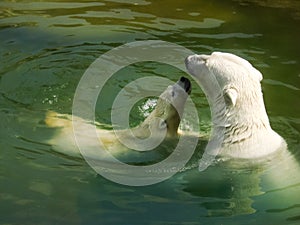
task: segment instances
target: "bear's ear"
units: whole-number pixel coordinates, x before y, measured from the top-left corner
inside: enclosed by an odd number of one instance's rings
[[[228,88],[224,90],[224,96],[225,102],[227,106],[235,106],[236,104],[237,99],[238,97],[238,93],[236,89],[232,88]]]
[[[257,77],[260,83],[262,81],[263,77],[262,73],[258,70],[255,68],[254,67],[254,71],[253,75],[254,73]]]

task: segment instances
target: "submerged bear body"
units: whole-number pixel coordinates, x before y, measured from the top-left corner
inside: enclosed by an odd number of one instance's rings
[[[148,117],[138,126],[131,129],[121,130],[108,130],[97,128],[95,124],[78,117],[64,114],[59,114],[55,112],[48,112],[46,116],[45,122],[47,126],[58,128],[57,132],[54,135],[48,142],[54,150],[71,156],[80,157],[82,152],[85,152],[85,157],[106,160],[110,158],[107,154],[103,154],[102,150],[107,151],[114,155],[125,155],[131,151],[128,150],[146,151],[154,149],[159,144],[166,139],[177,137],[178,128],[184,109],[185,103],[191,90],[191,83],[187,78],[181,77],[175,85],[170,85],[160,96],[154,109]],[[85,132],[80,132],[80,140],[76,140],[74,133],[74,123],[77,124],[75,128]],[[81,150],[75,141],[80,141]],[[98,139],[93,138],[96,131]]]

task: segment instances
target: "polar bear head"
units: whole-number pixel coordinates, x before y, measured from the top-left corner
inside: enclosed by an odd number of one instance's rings
[[[166,89],[159,97],[155,108],[152,112],[146,119],[139,127],[144,129],[149,128],[152,130],[157,131],[167,129],[167,136],[169,137],[176,136],[178,128],[184,108],[188,96],[191,92],[191,84],[188,78],[182,77],[173,85],[169,85]]]
[[[215,52],[210,55],[195,55],[189,56],[186,60],[186,65],[188,70],[199,82],[205,93],[211,106],[213,114],[219,114],[218,119],[221,117],[227,121],[213,121],[220,125],[221,122],[228,123],[230,118],[236,123],[241,122],[245,122],[245,119],[255,122],[255,120],[262,121],[268,125],[268,121],[263,100],[260,82],[262,79],[262,74],[256,69],[246,60],[235,55],[228,53]],[[217,119],[216,117],[212,119]]]
[[[186,58],[186,66],[189,72],[194,76],[205,93],[208,99],[211,109],[214,136],[220,141],[222,146],[227,146],[227,152],[223,149],[223,153],[235,157],[249,158],[256,157],[275,151],[282,139],[271,129],[265,108],[263,98],[260,81],[262,80],[262,74],[256,69],[246,60],[235,55],[228,53],[215,52],[210,55],[192,55]]]
[[[256,97],[253,101],[257,101],[258,96],[255,95],[261,95],[261,89],[260,82],[262,79],[262,74],[256,69],[246,60],[235,55],[228,53],[215,52],[210,55],[195,55],[189,56],[186,60],[186,66],[190,73],[195,76],[211,101],[215,101],[219,94],[222,94],[226,101],[227,105],[233,105],[247,97],[248,101],[243,103],[250,103],[252,97]]]

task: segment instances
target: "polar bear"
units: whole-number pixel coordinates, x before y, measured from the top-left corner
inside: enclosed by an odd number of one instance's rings
[[[156,105],[154,109],[151,113],[140,125],[129,130],[109,130],[97,128],[96,131],[99,138],[105,149],[114,155],[119,155],[129,153],[128,149],[144,151],[138,147],[144,147],[143,142],[144,141],[151,136],[152,140],[158,139],[157,142],[161,143],[164,139],[175,138],[178,134],[178,129],[188,95],[191,93],[191,84],[190,80],[182,76],[174,85],[170,85],[159,97]],[[59,128],[53,137],[47,141],[52,147],[56,151],[75,157],[80,157],[80,152],[76,144],[73,131],[72,116],[49,111],[46,116],[45,122],[48,127],[55,127]],[[89,122],[77,117],[73,117],[73,121],[76,120],[77,125],[84,127],[86,132],[82,133],[83,138],[80,139],[84,141],[83,145],[89,148],[89,157],[94,158],[98,158],[99,152],[99,140],[94,140],[91,136],[89,132],[93,132],[96,124],[89,124]],[[134,145],[136,141],[141,141],[140,146],[136,146]],[[128,143],[132,148],[128,147]],[[147,151],[151,149],[143,149]]]
[[[299,188],[294,188],[300,181],[300,168],[296,158],[288,151],[286,141],[271,128],[264,104],[261,86],[262,74],[247,61],[235,55],[228,53],[215,52],[210,55],[191,55],[186,58],[185,63],[188,71],[194,76],[206,95],[211,109],[213,131],[199,165],[199,170],[206,172],[196,174],[191,171],[185,175],[188,180],[186,190],[195,195],[203,197],[207,192],[202,191],[211,187],[210,195],[216,189],[216,200],[221,195],[222,203],[213,201],[203,203],[210,215],[224,216],[254,213],[257,209],[253,197],[267,193],[272,196],[262,198],[258,201],[268,200],[259,206],[259,211],[265,211],[275,208],[288,208],[299,202]],[[210,164],[214,166],[207,168]],[[190,182],[191,178],[195,182]]]
[[[213,132],[206,153],[219,156],[223,158],[242,158],[247,159],[264,157],[286,147],[286,141],[271,128],[264,104],[260,81],[263,79],[262,74],[256,69],[246,60],[230,53],[214,52],[210,55],[191,55],[186,58],[185,63],[188,70],[197,80],[205,93],[210,104],[212,115]]]

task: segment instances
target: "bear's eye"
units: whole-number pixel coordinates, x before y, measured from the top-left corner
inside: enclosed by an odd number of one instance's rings
[[[159,125],[160,129],[166,129],[167,128],[167,124],[166,120],[162,120]]]
[[[175,97],[176,94],[174,90],[171,91],[171,96],[174,97]]]

